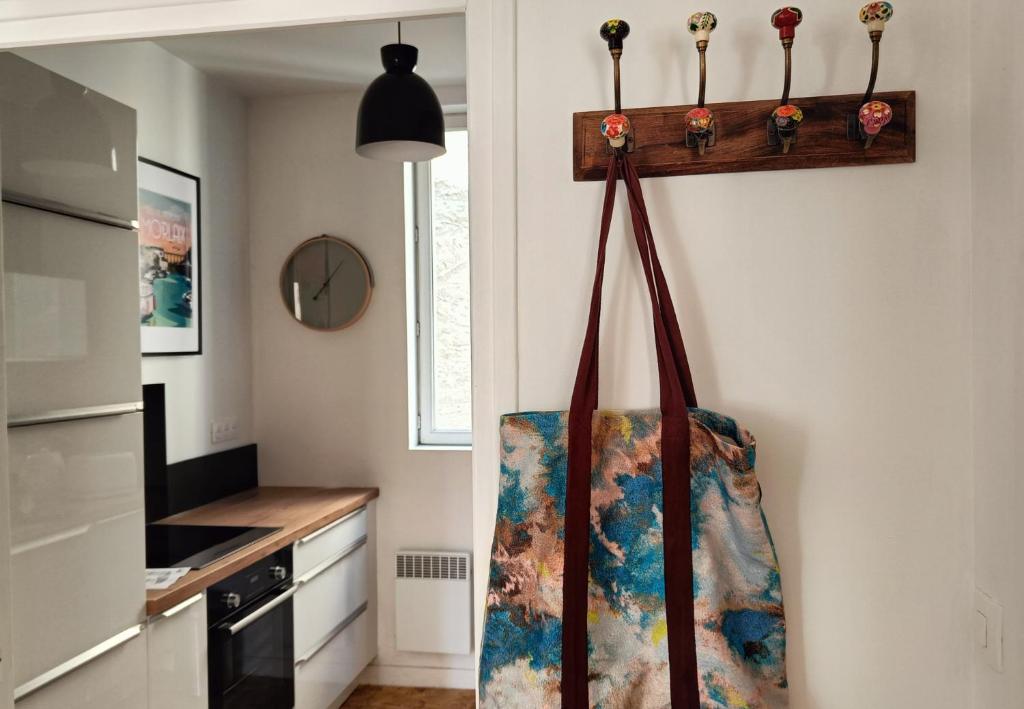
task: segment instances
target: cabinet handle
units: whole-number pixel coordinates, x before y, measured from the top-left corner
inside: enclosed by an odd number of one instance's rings
[[[129,628],[88,650],[76,656],[52,669],[21,685],[14,690],[14,700],[18,701],[22,699],[91,662],[140,635],[144,627],[140,624]]]
[[[363,603],[325,636],[316,646],[302,657],[296,660],[295,664],[296,668],[308,662],[336,637],[360,617],[368,609],[368,601]]]
[[[300,586],[310,582],[315,578],[346,558],[362,547],[366,545],[369,537],[365,534],[341,550],[339,553],[318,565],[294,581],[296,586]]]
[[[8,428],[12,428],[77,420],[117,416],[138,413],[143,411],[143,401],[116,404],[47,411],[21,416],[9,417],[7,424]]]
[[[203,599],[203,593],[200,593],[188,599],[159,614],[159,617],[164,618],[169,618],[183,611]]]
[[[333,529],[367,509],[363,506],[354,511],[323,527],[298,540],[296,544],[300,546],[308,543]]]
[[[137,230],[139,225],[137,220],[127,219],[89,210],[74,207],[55,201],[6,190],[2,190],[2,201],[25,207],[37,209],[61,215],[85,220],[129,230]]]

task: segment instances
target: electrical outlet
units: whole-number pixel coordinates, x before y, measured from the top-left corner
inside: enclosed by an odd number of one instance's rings
[[[1003,607],[995,600],[979,589],[975,589],[975,614],[974,621],[976,646],[987,664],[997,672],[1003,672]]]
[[[212,443],[220,443],[238,438],[238,422],[236,417],[225,417],[211,421],[211,439]]]

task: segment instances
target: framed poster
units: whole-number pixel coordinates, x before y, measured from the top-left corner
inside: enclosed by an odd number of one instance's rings
[[[201,354],[201,317],[200,178],[140,156],[138,170],[139,198],[139,247],[141,347],[143,356]]]

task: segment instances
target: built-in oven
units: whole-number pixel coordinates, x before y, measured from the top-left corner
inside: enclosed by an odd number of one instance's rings
[[[286,547],[209,588],[208,595],[210,708],[215,709],[292,709],[294,702],[293,596],[291,548]]]

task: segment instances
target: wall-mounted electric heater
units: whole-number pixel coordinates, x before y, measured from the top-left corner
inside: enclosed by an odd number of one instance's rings
[[[468,654],[472,652],[472,618],[470,554],[458,552],[415,551],[399,551],[396,556],[396,648],[401,651],[453,654]]]

